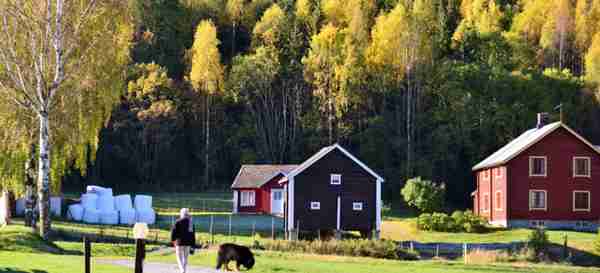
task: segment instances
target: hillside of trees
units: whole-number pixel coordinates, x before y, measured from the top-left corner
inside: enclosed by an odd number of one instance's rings
[[[119,191],[202,191],[228,188],[242,163],[299,163],[325,145],[339,142],[386,178],[385,199],[400,199],[400,188],[408,178],[419,176],[447,184],[448,199],[456,206],[468,206],[474,182],[470,167],[524,131],[535,126],[536,112],[550,112],[552,120],[559,120],[555,107],[561,103],[567,124],[595,143],[600,143],[600,0],[209,0],[128,0],[111,2],[94,23],[115,33],[102,39],[88,54],[93,58],[79,70],[77,80],[67,88],[90,91],[58,101],[63,110],[54,118],[51,181],[53,191],[78,190],[90,182],[113,187]],[[18,190],[25,176],[24,166],[37,142],[37,121],[0,97],[0,182]]]

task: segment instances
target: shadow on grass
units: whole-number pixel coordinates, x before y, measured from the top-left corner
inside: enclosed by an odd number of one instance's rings
[[[594,253],[587,251],[570,247],[567,247],[566,251],[562,245],[556,244],[551,244],[550,248],[550,252],[553,258],[560,261],[566,261],[578,266],[589,266],[600,267],[600,256]]]
[[[0,273],[48,273],[47,271],[34,269],[35,270],[27,271],[23,271],[18,269],[12,268],[0,268]]]

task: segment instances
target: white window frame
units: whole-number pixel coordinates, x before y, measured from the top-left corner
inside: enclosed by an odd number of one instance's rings
[[[483,205],[482,210],[484,212],[489,212],[490,210],[490,200],[489,193],[484,193],[483,196],[482,201]],[[486,200],[486,196],[487,198],[487,203]]]
[[[543,211],[547,211],[548,199],[548,197],[547,190],[539,190],[533,189],[529,191],[529,210],[531,211],[538,210]],[[543,192],[544,194],[544,207],[542,208],[537,208],[533,207],[533,194],[536,192]]]
[[[572,162],[572,169],[573,177],[576,178],[578,177],[589,178],[591,177],[591,159],[590,157],[580,156],[574,156]],[[577,163],[576,165],[577,160],[586,160],[587,164],[587,169],[588,173],[583,175],[579,174],[577,174]]]
[[[330,174],[330,184],[333,185],[341,185],[342,183],[342,175],[340,174]],[[333,182],[336,181],[338,182]]]
[[[363,209],[363,202],[353,202],[353,211],[362,211]]]
[[[310,204],[310,209],[313,210],[320,210],[320,202],[316,201],[311,201]]]
[[[500,190],[499,190],[495,192],[494,199],[495,207],[494,205],[495,211],[503,211],[503,205],[502,207],[503,201],[503,192]],[[498,194],[500,194],[500,202],[498,202]]]
[[[574,212],[578,211],[589,212],[591,211],[591,193],[590,191],[586,191],[576,190],[577,191],[573,191],[572,197],[573,201],[573,210]],[[575,207],[576,201],[575,197],[576,193],[587,193],[588,199],[588,204],[587,209],[583,209],[579,208],[579,209]]]
[[[495,169],[495,178],[502,178],[503,176],[503,172],[502,167],[499,167]]]
[[[243,190],[241,191],[240,192],[240,206],[243,207],[254,207],[256,204],[256,195],[255,191],[251,190]]]
[[[530,156],[529,159],[529,176],[532,177],[547,177],[548,168],[547,167],[547,156]],[[534,167],[534,160],[537,159],[543,159],[544,165],[544,173],[542,174],[535,174],[533,173]]]

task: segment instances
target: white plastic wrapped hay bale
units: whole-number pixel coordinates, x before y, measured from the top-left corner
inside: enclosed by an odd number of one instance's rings
[[[84,208],[83,207],[81,204],[73,204],[68,207],[67,216],[67,218],[76,221],[82,221],[83,217]]]
[[[119,195],[114,197],[115,205],[116,210],[120,211],[123,210],[133,210],[132,200],[130,195]]]
[[[144,195],[136,195],[134,201],[134,206],[136,210],[145,210],[152,209],[152,196]]]
[[[114,197],[111,195],[100,195],[97,200],[97,209],[101,211],[102,212],[115,211],[114,202]]]
[[[84,208],[85,209],[97,209],[97,203],[98,197],[96,194],[90,193],[85,193],[87,194],[82,194],[81,199],[81,204]]]
[[[21,199],[17,199],[15,203],[16,215],[17,216],[24,216],[25,214],[25,199],[23,198],[19,198]]]
[[[94,208],[84,208],[83,222],[92,224],[96,224],[99,223],[100,219],[100,211]]]
[[[57,216],[61,216],[62,212],[62,198],[60,197],[51,197],[50,200],[50,210],[52,215]]]
[[[136,221],[138,222],[145,223],[149,225],[151,225],[155,223],[156,217],[155,211],[152,209],[145,209],[141,210],[137,209],[136,212]]]
[[[120,224],[129,225],[133,225],[136,221],[136,211],[133,209],[126,209],[124,210],[119,210],[119,222]]]
[[[100,211],[100,217],[99,221],[101,224],[114,225],[118,224],[119,220],[119,215],[117,211],[115,210],[111,210],[113,211]]]

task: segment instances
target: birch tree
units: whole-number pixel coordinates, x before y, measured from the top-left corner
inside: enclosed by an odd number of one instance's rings
[[[190,72],[189,79],[193,87],[198,92],[205,94],[205,111],[205,182],[210,183],[210,163],[209,159],[210,149],[210,119],[211,115],[210,106],[211,97],[222,92],[223,88],[223,67],[221,64],[221,58],[218,47],[220,43],[217,37],[217,31],[215,25],[209,20],[204,20],[198,25],[192,49],[192,67]]]
[[[81,39],[90,19],[94,16],[98,5],[96,0],[78,1],[52,0],[41,1],[27,0],[3,0],[0,6],[0,64],[0,92],[14,104],[25,109],[38,118],[39,142],[38,187],[40,214],[40,235],[47,240],[51,227],[49,215],[50,163],[52,142],[50,138],[51,118],[55,110],[61,107],[60,98],[64,96],[73,96],[75,91],[67,87],[85,56],[86,51],[94,46],[94,40]]]

